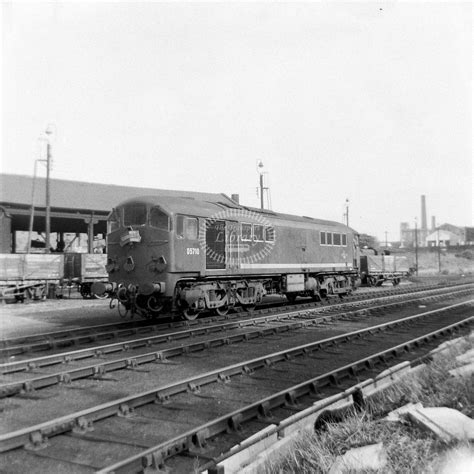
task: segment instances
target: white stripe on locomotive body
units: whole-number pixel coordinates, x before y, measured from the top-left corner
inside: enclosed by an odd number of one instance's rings
[[[352,266],[348,266],[348,263],[344,262],[337,263],[276,263],[241,263],[240,268],[243,269],[280,269],[284,268],[293,269],[322,268],[336,268],[347,269],[352,270]]]

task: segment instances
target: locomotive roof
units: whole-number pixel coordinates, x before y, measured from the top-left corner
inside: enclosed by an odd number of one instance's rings
[[[270,210],[262,210],[258,208],[248,207],[240,205],[231,200],[222,200],[208,201],[194,198],[189,196],[185,197],[159,196],[155,195],[146,195],[123,201],[117,206],[122,206],[129,203],[140,202],[144,202],[150,205],[155,205],[160,207],[166,212],[170,214],[182,214],[192,216],[236,220],[245,222],[246,213],[252,222],[259,220],[266,221],[271,224],[275,221],[281,221],[278,223],[290,225],[297,223],[302,223],[298,226],[304,227],[308,225],[315,225],[336,228],[347,231],[347,225],[338,222],[314,218],[306,216],[300,216],[275,212]]]

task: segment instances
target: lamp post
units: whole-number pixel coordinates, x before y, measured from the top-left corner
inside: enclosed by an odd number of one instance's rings
[[[45,236],[45,247],[46,253],[50,253],[50,235],[51,231],[50,224],[51,219],[50,214],[50,179],[51,151],[51,142],[50,137],[53,133],[52,126],[48,125],[47,129],[44,131],[47,136],[46,163],[46,197]]]
[[[349,200],[347,197],[345,202],[346,204],[346,224],[348,228],[349,226]]]
[[[263,172],[263,168],[264,166],[262,161],[259,161],[258,166],[257,164],[257,169],[259,173],[259,177],[260,195],[260,202],[261,208],[263,211],[264,207],[264,189]]]

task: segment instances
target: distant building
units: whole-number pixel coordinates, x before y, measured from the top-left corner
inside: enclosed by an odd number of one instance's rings
[[[447,223],[440,226],[433,232],[428,235],[426,241],[426,245],[429,247],[438,246],[469,245],[474,243],[474,229],[469,227],[458,227]]]
[[[400,247],[411,248],[415,247],[417,242],[418,247],[430,247],[439,245],[443,246],[464,245],[474,245],[474,227],[459,227],[446,223],[437,227],[435,215],[431,217],[431,229],[427,228],[426,198],[423,194],[421,197],[421,225],[411,229],[409,223],[403,221],[400,225]]]
[[[408,223],[401,223],[400,227],[401,241],[401,247],[410,248],[415,247],[415,232],[418,236],[418,247],[431,247],[440,245],[443,246],[470,245],[474,245],[474,227],[460,227],[447,223],[441,225],[431,230],[425,234],[421,229],[417,229],[409,228]]]

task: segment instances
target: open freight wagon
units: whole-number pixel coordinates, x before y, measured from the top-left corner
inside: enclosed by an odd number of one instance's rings
[[[108,282],[108,275],[105,268],[107,261],[107,254],[90,254],[66,253],[64,256],[64,281],[69,285],[78,285],[79,290],[83,298],[98,297],[92,293],[91,288],[94,282]]]
[[[361,284],[369,286],[380,286],[386,281],[391,281],[394,286],[399,284],[402,278],[409,276],[410,270],[407,258],[405,256],[371,254],[367,251],[365,249],[360,257],[360,268]]]
[[[107,281],[107,274],[105,267],[107,256],[103,254],[61,254],[53,253],[49,254],[0,254],[0,301],[23,301],[27,299],[42,299],[48,297],[62,296],[64,288],[71,288],[77,286],[80,293],[84,298],[93,297],[91,290],[92,283],[96,281]]]

